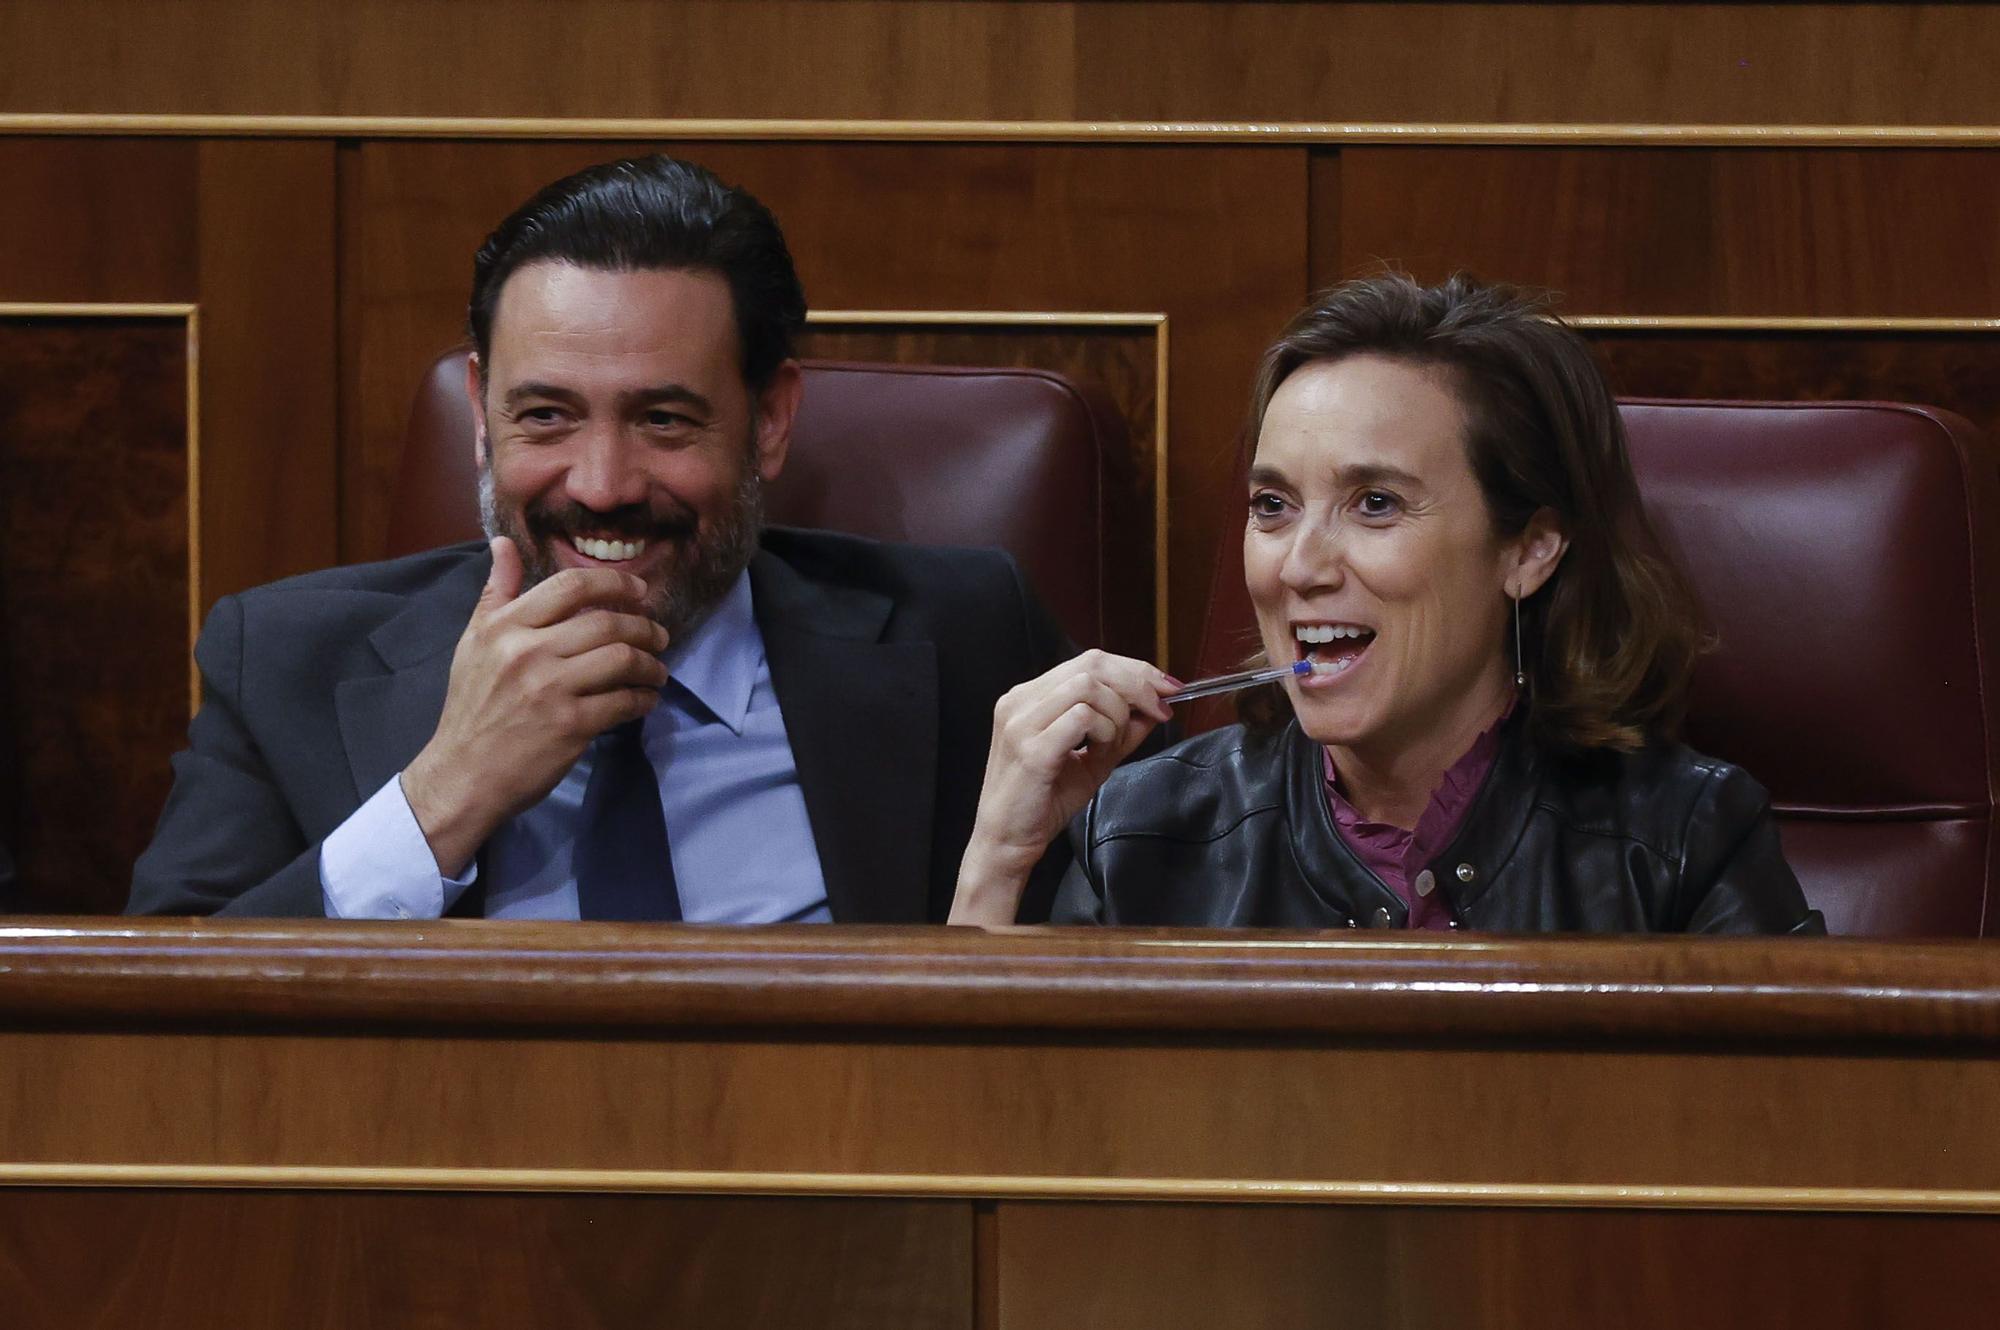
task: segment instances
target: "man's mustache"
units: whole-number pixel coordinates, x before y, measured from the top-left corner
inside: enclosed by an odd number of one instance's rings
[[[537,504],[527,509],[524,516],[530,531],[538,537],[588,535],[633,540],[662,541],[691,539],[700,526],[698,514],[691,508],[678,504],[663,514],[644,504],[634,504],[607,511],[598,511],[573,502]]]

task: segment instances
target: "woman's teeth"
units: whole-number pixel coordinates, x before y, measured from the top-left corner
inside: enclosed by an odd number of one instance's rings
[[[1354,625],[1300,625],[1295,628],[1295,635],[1298,641],[1308,644],[1321,644],[1330,643],[1338,639],[1372,637],[1374,631]]]
[[[635,558],[645,547],[645,541],[628,542],[587,538],[574,538],[572,543],[578,551],[593,559],[606,562],[626,561]]]

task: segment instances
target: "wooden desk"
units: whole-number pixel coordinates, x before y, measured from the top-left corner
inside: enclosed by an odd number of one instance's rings
[[[1503,940],[1027,930],[1003,936],[932,929],[182,923],[50,919],[0,927],[0,1309],[6,1326],[1316,1326],[1933,1326],[1994,1324],[2000,1306],[2000,947],[1827,941]]]

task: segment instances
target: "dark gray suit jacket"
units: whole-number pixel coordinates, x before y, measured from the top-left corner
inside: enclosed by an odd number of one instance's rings
[[[773,528],[751,566],[754,604],[836,921],[942,922],[977,805],[996,699],[1005,689],[1058,663],[1073,650],[1007,555],[994,551],[888,545],[840,535]],[[153,840],[135,866],[131,913],[320,916],[319,843],[422,749],[441,715],[451,658],[491,566],[485,545],[475,542],[384,563],[320,571],[218,601],[195,648],[205,694]],[[1062,865],[1050,862],[1038,876],[1023,917],[1045,913]]]

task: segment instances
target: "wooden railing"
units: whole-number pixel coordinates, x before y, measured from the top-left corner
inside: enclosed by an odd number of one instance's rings
[[[1353,1324],[1608,1324],[1606,1308],[1644,1307],[1650,1324],[1952,1324],[2000,1291],[1989,1250],[2000,1243],[2000,948],[1978,943],[1322,937],[1269,933],[436,924],[244,924],[46,919],[0,927],[0,1275],[0,1304],[35,1309],[13,1324],[385,1324],[1210,1325]]]

